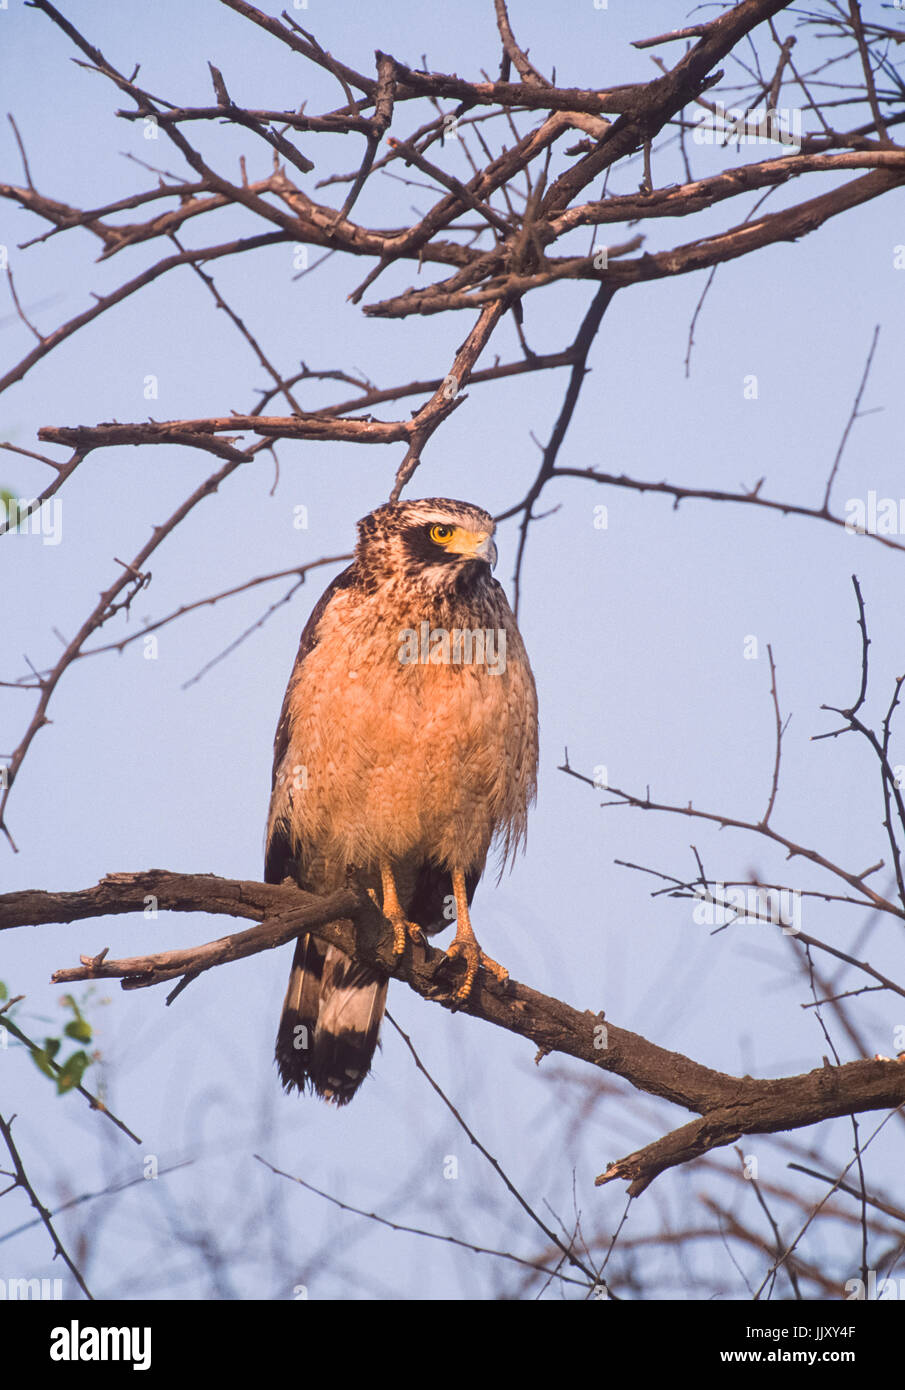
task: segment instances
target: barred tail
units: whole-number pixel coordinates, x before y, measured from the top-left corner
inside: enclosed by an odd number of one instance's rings
[[[303,1091],[307,1085],[316,1094],[339,1105],[349,1103],[369,1071],[377,1042],[386,999],[387,979],[309,934],[298,939],[276,1042],[276,1059],[284,1089]]]

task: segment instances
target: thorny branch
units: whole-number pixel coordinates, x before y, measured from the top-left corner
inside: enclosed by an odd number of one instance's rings
[[[884,46],[902,43],[903,31],[865,22],[856,0],[798,18],[798,38],[775,27],[794,15],[788,0],[744,0],[705,22],[636,42],[639,49],[685,42],[683,55],[651,80],[577,90],[542,75],[515,37],[504,0],[493,0],[502,51],[499,79],[481,81],[413,68],[378,50],[373,74],[360,72],[330,54],[291,18],[272,18],[244,0],[220,1],[335,86],[338,105],[318,114],[239,105],[230,93],[231,80],[210,63],[215,105],[177,103],[146,90],[121,71],[48,0],[29,1],[80,50],[82,67],[108,81],[133,105],[116,113],[127,122],[153,122],[187,167],[127,196],[79,209],[36,188],[20,130],[12,124],[25,184],[1,183],[0,195],[45,225],[19,251],[80,228],[99,244],[99,261],[157,244],[167,252],[49,332],[27,317],[10,266],[7,279],[15,315],[36,343],[0,379],[2,393],[60,346],[166,276],[198,275],[272,381],[255,408],[239,415],[226,402],[208,419],[43,425],[38,438],[69,451],[62,461],[7,442],[1,446],[52,470],[52,482],[18,512],[19,524],[57,494],[98,448],[168,444],[213,454],[221,463],[117,573],[52,668],[12,683],[37,692],[36,710],[0,777],[0,828],[13,844],[5,816],[9,793],[66,670],[85,655],[116,648],[203,605],[279,576],[264,576],[186,605],[130,636],[89,648],[89,638],[124,611],[150,576],[146,563],[198,503],[281,439],[389,445],[394,498],[409,484],[435,431],[468,400],[464,388],[524,373],[569,368],[563,403],[535,477],[505,515],[521,518],[515,590],[518,596],[529,531],[546,488],[567,477],[637,492],[753,506],[850,528],[830,507],[831,493],[874,359],[877,335],[820,505],[810,507],[760,493],[765,479],[735,492],[626,477],[558,462],[606,307],[621,288],[692,273],[801,237],[905,184],[905,153],[892,136],[903,120],[901,79]],[[900,1064],[864,1061],[770,1081],[725,1076],[515,983],[505,992],[488,983],[476,991],[466,1011],[583,1061],[601,1070],[695,1112],[701,1118],[610,1166],[598,1181],[626,1177],[638,1193],[661,1171],[745,1134],[805,1125],[827,1116],[902,1104],[905,1088]],[[281,245],[317,248],[351,267],[349,302],[357,306],[382,274],[407,262],[425,279],[420,286],[361,304],[376,319],[463,312],[473,317],[461,347],[424,377],[381,387],[343,370],[282,370],[242,315],[230,308],[206,266]],[[110,962],[104,952],[58,978],[120,977],[127,989],[177,979],[171,999],[201,971],[313,930],[386,969],[394,965],[382,925],[354,891],[320,902],[283,888],[155,871],[115,876],[73,895],[10,894],[0,900],[0,926],[136,911],[152,891],[168,909],[244,916],[262,924],[205,946]],[[841,881],[850,892],[812,894],[905,917],[899,838],[905,813],[890,761],[890,725],[905,676],[897,684],[879,735],[860,721],[867,685],[867,629],[856,581],[863,646],[862,686],[853,708],[835,711],[868,740],[880,766],[898,903],[867,884],[879,865],[858,874],[772,830],[783,730],[770,651],[777,748],[767,808],[760,823],[695,811],[610,789],[622,804],[693,816],[763,836]],[[798,89],[802,114],[817,123],[795,146],[704,178],[694,177],[685,138],[702,112],[715,123],[722,96],[750,109]],[[568,280],[593,282],[595,292],[571,344],[535,353],[524,335],[525,304],[533,292]],[[376,176],[396,175],[408,166],[429,178],[433,204],[413,220],[401,203],[386,227],[351,218]],[[637,253],[652,230],[760,190],[785,194],[780,210],[727,218],[722,230]],[[238,182],[200,153],[187,132],[226,124],[248,139]],[[412,948],[398,972],[418,993],[452,1007],[438,954]],[[346,174],[314,169],[323,134],[353,142]],[[522,357],[478,366],[511,310]],[[322,398],[302,410],[295,389],[339,380],[359,393],[342,402]],[[852,954],[800,934],[797,940],[870,974],[885,989],[903,989]],[[225,207],[241,218],[242,232],[224,243],[203,233]],[[684,181],[659,184],[665,148],[680,140]],[[837,48],[829,62],[801,58],[811,32],[823,38],[826,25]],[[579,250],[572,233],[624,226],[625,237]],[[711,893],[699,857],[697,878],[665,876],[670,892]],[[775,1266],[795,1266],[759,1189],[758,1200],[771,1225]],[[473,174],[457,178],[444,156],[456,140],[466,152]],[[372,409],[420,399],[413,413],[374,419]],[[733,88],[718,66],[739,61],[748,78]],[[762,72],[755,44],[767,30],[774,46]],[[336,206],[314,195],[338,183],[349,188]],[[838,64],[851,59],[859,75],[840,83]],[[277,395],[285,399],[290,415],[263,413]],[[485,162],[474,160],[465,133],[476,135]],[[743,43],[755,51],[753,70],[736,52]],[[905,547],[887,535],[868,535],[894,551]],[[266,164],[250,179],[245,165],[263,155]],[[743,1226],[738,1237],[765,1246]],[[357,284],[360,257],[371,264]]]
[[[118,116],[155,125],[185,164],[187,174],[159,174],[154,185],[92,208],[77,208],[37,188],[21,134],[12,123],[26,182],[0,184],[0,194],[50,226],[19,249],[80,228],[100,242],[102,260],[148,243],[167,243],[169,252],[56,328],[45,332],[25,318],[9,267],[9,284],[15,310],[38,342],[0,380],[0,392],[11,386],[60,345],[163,277],[189,270],[201,278],[275,383],[253,412],[202,419],[42,426],[38,437],[71,450],[66,462],[45,458],[55,477],[18,515],[19,524],[62,489],[95,448],[172,444],[213,453],[227,465],[205,485],[209,489],[279,439],[405,446],[394,466],[393,498],[410,482],[435,431],[466,399],[465,386],[517,373],[570,368],[564,402],[535,478],[519,503],[503,514],[520,516],[517,594],[530,530],[544,489],[565,476],[671,497],[742,503],[844,525],[828,508],[835,462],[821,508],[760,496],[760,486],[735,493],[631,478],[557,464],[605,308],[620,288],[704,269],[796,237],[905,183],[905,155],[888,133],[903,116],[895,108],[900,92],[878,84],[874,72],[894,73],[886,59],[878,68],[873,49],[895,31],[865,25],[854,2],[847,17],[837,7],[799,23],[796,53],[803,50],[802,32],[829,22],[840,44],[853,43],[860,59],[845,89],[866,113],[850,129],[835,128],[831,119],[840,84],[823,78],[822,52],[811,70],[791,60],[793,38],[775,29],[789,0],[744,0],[711,20],[638,43],[648,47],[687,39],[687,51],[648,82],[616,83],[592,90],[563,87],[542,74],[518,43],[504,0],[493,0],[503,54],[500,79],[480,81],[412,69],[391,54],[377,51],[373,76],[342,62],[291,19],[275,19],[243,0],[221,2],[339,87],[341,104],[318,115],[240,105],[231,94],[227,75],[209,63],[216,104],[192,106],[152,93],[116,65],[49,0],[30,4],[61,30],[82,55],[78,61],[132,102]],[[301,380],[324,380],[329,374],[283,372],[241,315],[229,307],[205,266],[283,243],[371,260],[373,268],[349,297],[353,305],[394,262],[447,271],[449,277],[362,306],[370,316],[472,312],[474,324],[441,376],[366,390],[355,400],[301,410],[291,392]],[[797,87],[820,129],[802,133],[800,146],[699,179],[694,178],[685,151],[686,182],[659,187],[646,175],[642,191],[587,197],[592,183],[643,154],[649,175],[657,147],[688,126],[687,111],[712,114],[726,84],[717,66],[766,25],[779,56],[772,78],[755,78],[739,100],[776,102],[782,80]],[[673,247],[633,256],[640,234],[581,255],[571,254],[571,232],[691,215],[748,192],[860,172],[826,192]],[[533,291],[565,279],[596,281],[598,290],[570,346],[557,352],[535,353],[522,333],[523,303]],[[198,498],[193,499],[118,578],[42,684],[34,718],[8,761],[0,801],[0,827],[12,844],[6,813],[10,790],[36,732],[46,724],[49,697],[91,631],[115,614],[122,589]],[[376,227],[350,217],[371,180],[410,163],[429,176],[438,197],[413,223],[404,208],[397,227]],[[318,164],[311,154],[323,134],[366,142],[349,175],[320,177],[317,189],[341,178],[351,185],[340,206],[318,201],[304,179]],[[218,170],[185,133],[196,126],[237,126],[250,142],[240,182]],[[243,216],[247,230],[229,241],[185,246],[176,237],[196,231],[227,206]],[[510,309],[517,323],[524,358],[504,365],[477,366]],[[515,143],[479,136],[485,163],[475,162],[463,136],[480,119],[488,133],[502,124]],[[424,400],[409,418],[377,419],[363,412],[413,395]],[[459,140],[468,152],[473,176],[458,179],[441,156]],[[293,414],[267,417],[262,408],[277,393],[285,395]],[[401,131],[413,104],[431,106],[431,119]],[[272,167],[251,179],[245,165],[262,148]],[[870,535],[893,550],[903,546],[886,535]],[[562,137],[578,132],[578,143],[565,148]]]
[[[825,1118],[905,1104],[905,1068],[895,1061],[860,1061],[792,1077],[763,1079],[725,1075],[608,1022],[602,1013],[584,1012],[512,980],[506,986],[483,979],[461,1010],[531,1040],[546,1053],[559,1052],[626,1079],[638,1088],[692,1111],[701,1117],[608,1167],[598,1183],[622,1177],[630,1181],[629,1193],[637,1196],[660,1172],[748,1134],[811,1125]],[[411,943],[400,963],[393,960],[393,934],[369,900],[352,886],[320,900],[289,885],[275,885],[153,870],[142,873],[110,875],[93,888],[59,893],[29,891],[0,895],[0,929],[144,911],[149,897],[159,910],[205,912],[250,918],[261,925],[201,946],[119,960],[108,960],[106,951],[54,974],[54,983],[120,977],[124,988],[133,989],[179,979],[170,1000],[203,970],[284,944],[307,930],[367,963],[401,978],[423,997],[451,1010],[458,1008],[444,953]]]
[[[60,1256],[69,1269],[81,1290],[90,1301],[94,1299],[80,1271],[67,1252],[53,1226],[50,1212],[41,1202],[28,1177],[12,1136],[13,1114],[8,1121],[0,1115],[0,1130],[13,1164],[13,1171],[0,1169],[0,1175],[11,1179],[10,1185],[2,1190],[1,1196],[16,1188],[21,1188],[27,1195],[38,1216],[49,1234],[54,1246],[54,1258]]]

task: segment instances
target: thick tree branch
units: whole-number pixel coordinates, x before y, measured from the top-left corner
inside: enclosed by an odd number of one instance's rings
[[[404,981],[419,995],[451,1010],[460,1010],[533,1041],[544,1054],[557,1051],[624,1078],[637,1088],[695,1112],[700,1118],[607,1168],[599,1181],[630,1178],[632,1195],[643,1190],[658,1173],[745,1134],[799,1128],[827,1118],[905,1104],[905,1067],[896,1061],[860,1061],[790,1077],[765,1079],[725,1075],[604,1020],[603,1013],[584,1012],[516,981],[502,985],[482,975],[464,1006],[455,1001],[455,979],[442,952],[410,943],[402,960],[394,963],[391,930],[365,895],[352,886],[321,900],[290,886],[152,870],[142,873],[109,875],[92,888],[70,892],[23,891],[0,896],[0,929],[147,911],[198,911],[257,920],[261,925],[202,946],[115,961],[100,956],[82,958],[82,966],[55,972],[54,981],[120,977],[124,988],[140,988],[180,976],[185,982],[215,965],[277,947],[306,930]]]

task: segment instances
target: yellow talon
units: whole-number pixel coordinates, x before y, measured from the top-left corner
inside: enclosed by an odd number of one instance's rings
[[[404,953],[407,935],[414,941],[423,941],[423,934],[419,925],[407,919],[399,901],[391,865],[385,861],[381,861],[381,873],[383,900],[380,909],[383,915],[392,925],[394,932],[393,953],[398,957]],[[368,889],[369,895],[377,906],[376,890]]]
[[[501,983],[505,983],[509,977],[506,968],[483,952],[477,941],[470,921],[464,872],[459,869],[454,869],[452,876],[457,912],[457,936],[446,952],[446,960],[453,960],[463,956],[467,964],[465,980],[456,993],[455,998],[458,1002],[465,1002],[471,993],[478,970],[482,966]]]
[[[456,993],[455,997],[458,1002],[465,1002],[470,995],[479,966],[481,966],[490,973],[501,983],[505,983],[510,977],[506,968],[485,954],[475,941],[457,938],[446,951],[446,960],[452,960],[461,956],[465,958],[467,967],[465,980]]]

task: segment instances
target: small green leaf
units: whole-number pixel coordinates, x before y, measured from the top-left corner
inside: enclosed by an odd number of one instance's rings
[[[84,1050],[78,1050],[71,1055],[62,1066],[57,1076],[57,1089],[59,1094],[63,1094],[80,1084],[84,1072],[91,1064],[91,1057]]]
[[[39,1048],[30,1053],[31,1056],[35,1063],[42,1072],[48,1076],[54,1077],[55,1073],[50,1064],[50,1059],[47,1053]]]
[[[92,1030],[90,1024],[81,1016],[65,1025],[64,1032],[66,1036],[81,1042],[90,1043],[92,1039]]]

